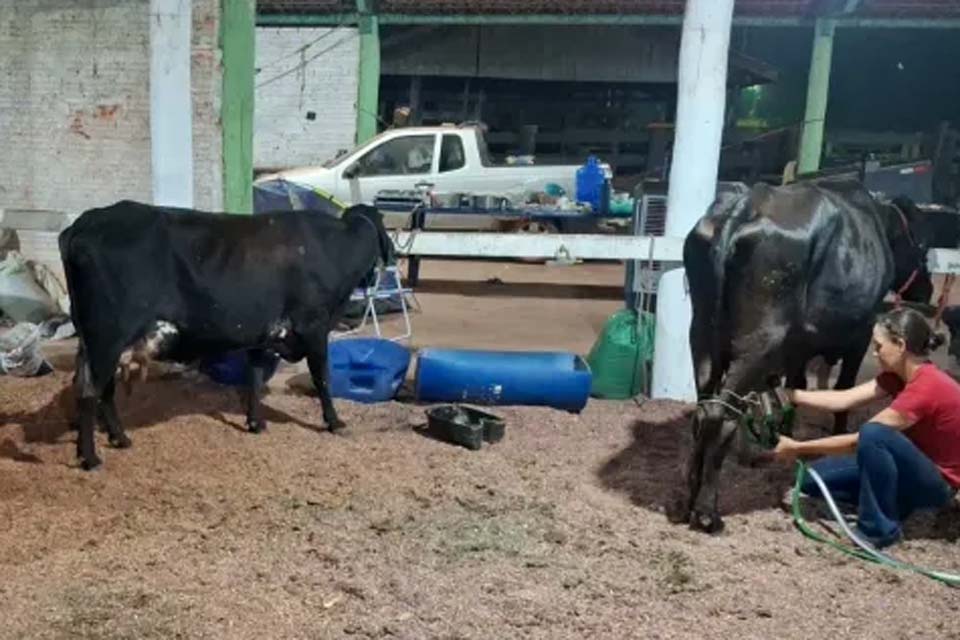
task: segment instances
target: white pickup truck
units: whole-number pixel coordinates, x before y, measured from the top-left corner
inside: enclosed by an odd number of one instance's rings
[[[548,183],[558,184],[571,196],[575,195],[576,172],[580,165],[496,165],[491,161],[482,132],[477,125],[445,125],[441,126],[400,128],[387,130],[352,151],[330,160],[320,166],[292,169],[258,177],[257,182],[280,179],[322,190],[349,204],[372,204],[377,193],[386,190],[413,190],[426,187],[437,193],[501,194],[521,198],[525,192],[543,190]]]

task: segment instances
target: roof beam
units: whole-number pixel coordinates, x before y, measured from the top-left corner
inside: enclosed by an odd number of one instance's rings
[[[417,14],[383,13],[378,15],[379,25],[526,25],[561,26],[566,25],[681,26],[683,15],[611,14]],[[960,18],[865,18],[839,15],[836,19],[836,28],[956,29],[960,29]],[[292,14],[262,13],[257,18],[257,26],[355,26],[359,20],[358,13],[308,14]],[[734,16],[733,26],[746,27],[814,27],[815,17],[780,18],[757,16]]]

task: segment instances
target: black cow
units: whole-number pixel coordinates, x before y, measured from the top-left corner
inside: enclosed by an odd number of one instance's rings
[[[901,199],[900,204],[910,215],[910,229],[916,239],[928,249],[940,248],[955,249],[960,248],[960,212],[953,208],[931,204],[912,206],[910,202]],[[819,388],[826,388],[830,369],[836,364],[837,358],[827,358],[822,362],[822,366],[817,367],[818,383]],[[957,339],[951,342],[951,353],[956,353],[955,357],[960,358],[960,334]],[[790,381],[791,386],[801,387],[806,383],[805,376]],[[960,311],[957,311],[957,322],[954,326],[954,334],[960,329]],[[838,429],[841,425],[842,420],[838,418]],[[929,302],[915,299],[914,302]]]
[[[913,301],[928,301],[933,287],[926,266],[926,247],[914,239],[910,226],[916,211],[910,202],[879,203],[856,182],[822,182],[773,187],[759,183],[748,193],[717,200],[685,239],[684,260],[693,307],[690,342],[700,405],[693,422],[695,441],[687,470],[687,495],[673,508],[670,518],[710,532],[721,530],[722,522],[717,511],[718,475],[737,428],[736,416],[725,405],[710,400],[721,399],[738,410],[748,408],[738,399],[778,384],[783,376],[795,381],[803,377],[809,360],[818,355],[843,361],[836,388],[850,388],[869,344],[875,315],[885,295],[892,290]]]
[[[74,386],[77,399],[78,454],[84,469],[93,469],[100,464],[94,445],[94,423],[98,417],[112,445],[123,449],[131,444],[122,427],[114,405],[115,375],[121,356],[131,346],[158,359],[185,363],[235,349],[249,349],[252,369],[247,407],[247,426],[255,433],[265,428],[258,404],[268,349],[293,362],[307,357],[311,376],[321,399],[324,420],[331,430],[342,428],[327,387],[327,337],[356,287],[381,260],[388,261],[393,250],[378,209],[361,205],[347,209],[340,220],[318,212],[296,211],[250,216],[217,214],[123,201],[108,207],[86,211],[60,235],[59,242],[71,303],[71,315],[79,337]]]

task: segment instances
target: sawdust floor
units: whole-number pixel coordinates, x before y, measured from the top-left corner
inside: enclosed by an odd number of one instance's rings
[[[956,623],[960,594],[922,577],[865,564],[804,539],[776,504],[791,480],[786,469],[747,469],[725,464],[721,502],[728,529],[713,538],[667,523],[661,507],[678,485],[678,467],[689,447],[686,404],[592,401],[580,416],[539,408],[497,408],[507,421],[506,439],[475,453],[422,435],[424,407],[400,403],[365,406],[339,400],[338,407],[350,426],[344,436],[317,431],[322,419],[315,398],[276,384],[267,398],[269,430],[258,436],[246,434],[236,392],[194,379],[151,380],[118,403],[135,446],[128,451],[109,449],[98,433],[104,468],[84,474],[75,467],[73,438],[64,418],[70,376],[67,344],[54,374],[33,380],[0,378],[0,638],[764,638],[960,638]],[[534,297],[534,301],[437,292],[420,294],[425,313],[415,317],[418,344],[586,350],[616,301]],[[937,568],[960,570],[956,518],[920,517],[895,552],[902,558]],[[564,271],[517,265],[478,265],[458,265],[462,277],[574,279],[573,284],[619,286],[619,270],[602,266]],[[830,423],[826,416],[805,416],[803,427],[810,436]]]

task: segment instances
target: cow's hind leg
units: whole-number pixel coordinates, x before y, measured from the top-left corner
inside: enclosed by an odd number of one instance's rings
[[[96,453],[95,436],[95,428],[98,416],[105,422],[111,434],[111,441],[121,445],[124,439],[113,401],[114,374],[123,347],[116,345],[112,346],[81,344],[77,354],[77,363],[74,385],[78,408],[77,425],[78,429],[77,450],[83,470],[94,470],[103,463]],[[101,400],[105,399],[104,408],[101,413]],[[117,433],[123,438],[115,439]]]
[[[675,495],[667,506],[666,513],[668,521],[675,524],[688,524],[692,512],[695,499],[700,490],[702,476],[704,447],[700,432],[703,427],[701,410],[698,410],[694,415],[691,422],[693,439],[690,452],[682,478],[681,483]]]
[[[250,432],[259,433],[266,429],[266,423],[262,416],[261,404],[260,400],[264,381],[266,362],[266,352],[257,348],[248,352],[249,359],[247,401],[247,426]]]
[[[707,408],[699,436],[703,447],[700,490],[694,498],[690,519],[690,527],[710,533],[720,532],[724,527],[718,508],[719,481],[722,465],[735,439],[738,428],[738,418],[721,409],[718,404]],[[730,369],[724,387],[739,396],[767,387],[773,377],[785,369],[781,354],[783,346],[782,336],[767,336],[768,345],[764,352],[751,354],[749,359],[743,358]]]
[[[721,467],[733,441],[737,426],[736,422],[728,420],[710,421],[701,432],[702,446],[700,471],[701,481],[698,492],[692,496],[692,506],[689,517],[689,523],[691,528],[710,533],[720,532],[724,525],[718,511],[718,486]]]
[[[76,372],[74,378],[74,390],[77,406],[77,414],[74,423],[78,432],[77,441],[77,455],[81,462],[81,467],[85,470],[91,470],[100,466],[102,462],[96,454],[94,435],[98,402],[98,395],[93,383],[91,369],[85,350],[81,344],[76,357]]]
[[[105,428],[108,434],[109,442],[112,446],[122,449],[132,446],[131,440],[125,433],[116,410],[114,399],[115,393],[115,376],[112,376],[106,385],[100,399],[98,410],[99,419],[101,423]]]

